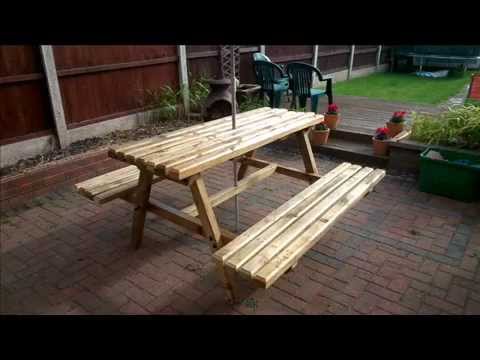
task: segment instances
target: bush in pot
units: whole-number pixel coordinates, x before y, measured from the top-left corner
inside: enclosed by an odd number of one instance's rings
[[[327,111],[324,116],[324,121],[328,128],[331,129],[336,129],[338,123],[340,119],[338,106],[335,104],[329,104],[328,107]]]
[[[314,127],[310,132],[310,139],[312,144],[317,146],[326,144],[328,140],[330,130],[324,122],[322,122]]]
[[[374,154],[378,156],[386,156],[388,151],[388,141],[387,143],[389,131],[388,128],[384,127],[382,128],[378,128],[375,133],[374,137],[372,138],[374,150]]]
[[[406,113],[405,111],[398,111],[394,113],[389,122],[387,122],[387,126],[389,133],[388,133],[390,137],[393,137],[404,130],[404,126]]]

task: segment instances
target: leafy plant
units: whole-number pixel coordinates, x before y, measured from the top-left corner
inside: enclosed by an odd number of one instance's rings
[[[243,100],[243,101],[239,103],[239,111],[242,112],[248,111],[263,107],[264,106],[263,99],[259,97],[255,96],[246,96]]]
[[[196,113],[202,113],[202,108],[209,93],[209,86],[206,77],[202,76],[192,81],[189,91],[190,107],[190,111]]]
[[[388,137],[388,128],[384,127],[382,128],[377,128],[375,133],[374,138],[377,140],[382,140],[382,141],[387,139]]]
[[[315,130],[320,131],[324,131],[329,130],[329,129],[326,124],[322,122],[323,123],[320,123],[315,126]]]
[[[405,117],[406,113],[405,111],[397,111],[396,113],[395,111],[390,121],[390,122],[395,123],[402,123],[405,121]]]
[[[468,105],[451,108],[446,111],[439,114],[413,114],[413,119],[411,139],[424,143],[429,144],[463,147],[475,149],[480,147],[480,107]]]

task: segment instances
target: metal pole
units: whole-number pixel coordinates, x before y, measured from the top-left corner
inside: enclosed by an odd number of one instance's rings
[[[232,44],[231,49],[231,62],[232,66],[231,77],[232,101],[232,128],[236,130],[236,89],[235,62],[235,58],[234,47]],[[239,230],[239,204],[238,197],[239,196],[235,195],[235,231],[238,232]],[[233,159],[234,186],[237,187],[237,163],[236,159]]]

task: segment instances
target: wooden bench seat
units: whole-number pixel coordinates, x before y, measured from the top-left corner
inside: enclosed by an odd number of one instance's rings
[[[108,202],[112,200],[126,195],[133,191],[138,185],[138,181],[140,174],[140,172],[136,165],[131,165],[90,179],[82,182],[75,185],[76,190],[81,194],[85,196],[89,199],[101,204]],[[154,176],[153,182],[160,181],[162,178],[158,176]]]
[[[347,163],[342,163],[260,221],[214,253],[215,260],[228,271],[233,271],[253,280],[263,287],[268,288],[283,274],[297,263],[300,257],[307,252],[334,223],[336,219],[357,203],[362,198],[386,175],[384,170],[358,166]]]

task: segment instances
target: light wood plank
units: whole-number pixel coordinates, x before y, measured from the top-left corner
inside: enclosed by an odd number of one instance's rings
[[[135,141],[128,144],[123,144],[117,147],[109,148],[108,154],[112,157],[121,159],[122,153],[138,148],[157,143],[162,140],[171,139],[183,135],[191,133],[197,130],[203,129],[221,124],[225,122],[231,121],[232,118],[231,115],[202,124],[192,126],[184,128],[144,140],[139,141]],[[237,117],[239,120],[255,114],[268,111],[273,109],[267,107],[256,109],[238,114]]]
[[[131,163],[135,163],[135,159],[154,154],[158,152],[168,152],[177,151],[177,149],[185,148],[207,142],[222,136],[224,137],[229,135],[231,128],[231,124],[227,123],[221,123],[214,127],[202,128],[173,138],[160,141],[127,151],[119,153],[123,158]],[[287,109],[281,109],[284,111],[272,111],[265,112],[244,118],[239,123],[237,129],[244,131],[248,127],[253,128],[258,127],[258,122],[261,121],[266,120],[282,113],[286,113]]]
[[[322,216],[320,221],[315,222],[277,254],[274,260],[269,262],[256,273],[255,279],[264,285],[265,288],[269,288],[274,282],[303,256],[318,240],[318,238],[326,233],[339,217],[361,200],[385,175],[385,171],[378,169],[369,174],[369,176],[348,193],[341,199]]]
[[[271,117],[262,122],[261,125],[255,124],[249,127],[234,130],[230,130],[228,133],[220,134],[216,137],[211,137],[208,142],[195,145],[182,149],[183,151],[168,152],[163,154],[155,154],[147,157],[143,160],[149,168],[155,168],[156,172],[161,171],[162,174],[167,171],[169,167],[175,166],[176,167],[183,163],[194,160],[199,157],[225,149],[257,137],[262,134],[266,134],[279,128],[291,121],[298,120],[305,115],[291,112],[276,117]]]
[[[322,215],[370,174],[373,172],[373,169],[366,167],[357,172],[344,183],[334,191],[324,198],[302,216],[296,219],[297,220],[278,236],[268,243],[268,245],[258,252],[248,261],[239,268],[240,272],[251,277],[272,259],[297,236],[314,222],[322,218]]]
[[[170,177],[180,180],[219,164],[232,158],[237,157],[247,152],[273,142],[289,134],[300,130],[306,127],[314,126],[321,121],[322,117],[313,116],[305,119],[299,119],[298,121],[294,121],[279,128],[256,137],[247,141],[243,141],[224,150],[216,152],[212,154],[204,155],[186,162],[170,170],[167,174]]]
[[[202,222],[197,218],[189,215],[179,210],[165,204],[150,200],[146,207],[147,211],[154,213],[158,216],[171,222],[183,228],[185,228],[195,233],[203,236],[207,236],[204,232]],[[226,229],[221,228],[221,239],[223,243],[227,243],[233,240],[237,236]],[[129,194],[123,197],[123,199],[131,203],[135,203],[133,194]]]
[[[262,257],[265,251],[271,248],[271,244],[278,238],[283,238],[285,233],[295,235],[295,229],[303,225],[304,217],[309,214],[314,213],[320,216],[319,211],[324,208],[326,201],[342,191],[348,191],[346,184],[352,184],[351,179],[360,171],[360,166],[353,165],[320,188],[317,192],[271,223],[269,227],[259,235],[254,238],[230,257],[225,263],[236,270],[244,271],[243,268],[257,257]]]
[[[277,164],[276,172],[280,174],[295,178],[313,183],[315,181],[321,178],[321,176],[316,174],[309,174],[301,170],[289,167],[282,166]],[[269,165],[269,162],[255,158],[244,158],[239,159],[242,163],[253,167],[262,168]]]
[[[223,190],[211,196],[210,200],[212,207],[218,206],[220,204],[226,201],[236,195],[255,185],[259,182],[268,177],[274,173],[277,165],[275,164],[271,164],[266,167],[260,170],[259,170],[238,182],[237,186],[234,186]],[[198,211],[195,204],[193,204],[181,210],[184,212],[192,216],[198,216]]]
[[[146,214],[146,208],[150,195],[151,187],[152,183],[153,175],[152,173],[141,169],[136,192],[136,207],[134,211],[132,230],[132,245],[135,249],[139,248],[143,239],[144,227],[145,220]]]
[[[246,162],[242,162],[239,169],[237,177],[238,180],[242,180],[246,175],[248,169],[248,165]],[[252,150],[244,155],[245,158],[253,158],[255,155],[256,150]]]
[[[219,250],[214,254],[214,258],[222,263],[224,263],[227,259],[270,226],[273,222],[303,202],[351,166],[352,164],[344,162],[329,172],[319,180],[302,191],[273,211],[264,218],[238,236],[235,241],[230,243]]]
[[[318,175],[318,172],[310,142],[308,134],[308,129],[296,133],[297,140],[302,157],[306,171],[307,173],[311,174]]]
[[[200,173],[192,179],[190,186],[193,198],[198,211],[200,220],[202,223],[205,234],[211,239],[213,248],[220,248],[222,244],[220,235],[221,233],[213,208],[210,202],[203,178]]]

